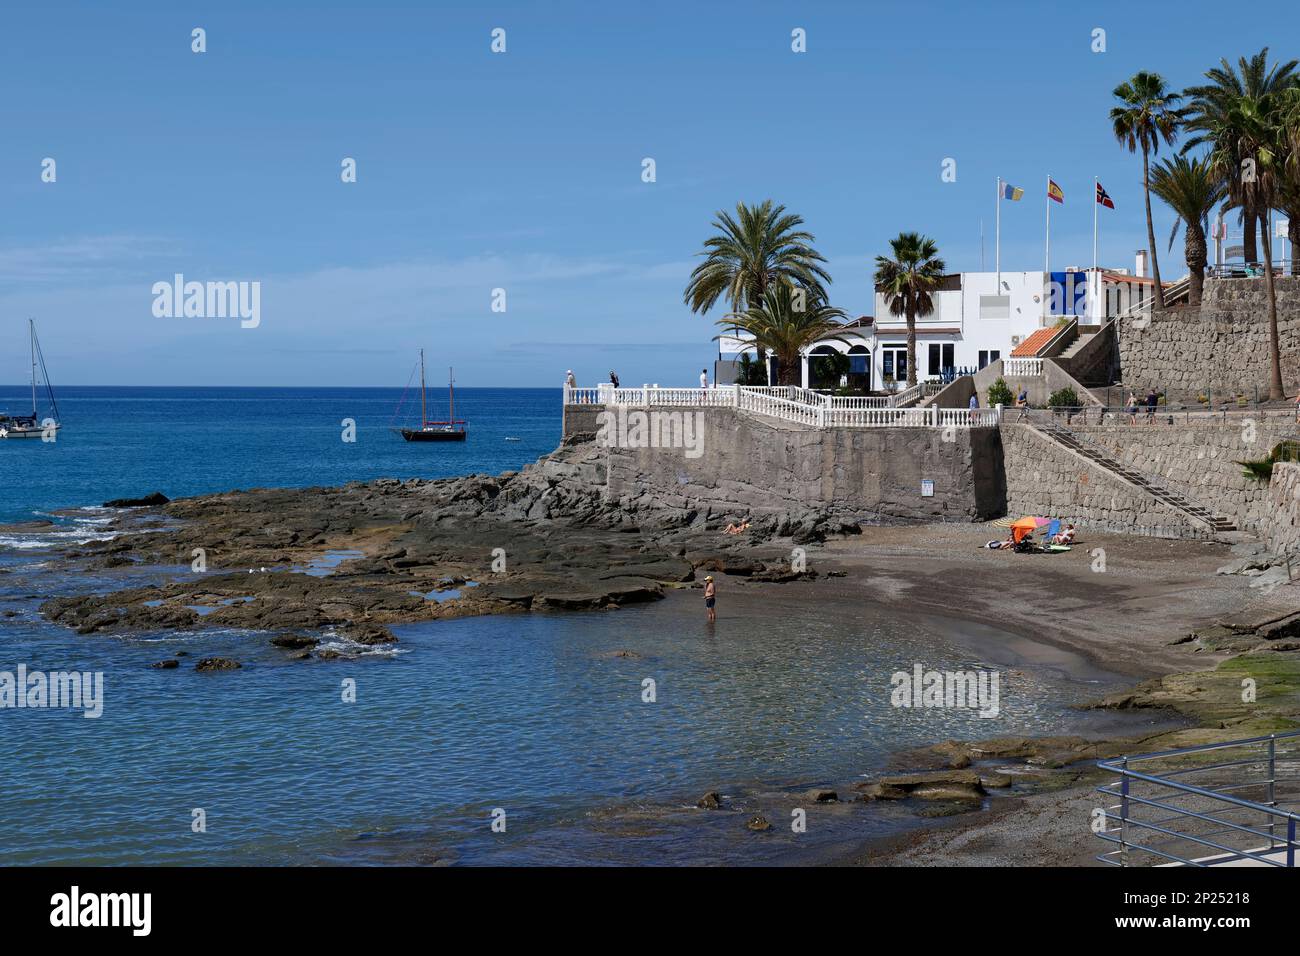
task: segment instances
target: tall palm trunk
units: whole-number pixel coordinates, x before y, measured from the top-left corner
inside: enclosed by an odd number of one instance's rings
[[[1279,401],[1284,397],[1280,361],[1280,353],[1277,314],[1276,292],[1271,254],[1271,238],[1266,228],[1261,232],[1264,249],[1266,285],[1269,302],[1268,314],[1269,322],[1270,364],[1270,400]]]
[[[802,386],[801,363],[801,357],[797,353],[791,357],[778,355],[778,384],[782,386]]]
[[[1203,293],[1204,277],[1207,260],[1207,250],[1205,233],[1198,222],[1194,223],[1188,222],[1185,231],[1185,257],[1190,277],[1189,304],[1195,306],[1201,303]]]
[[[907,299],[906,317],[907,323],[907,336],[906,340],[908,368],[907,373],[907,384],[909,388],[917,384],[916,369],[916,350],[915,305],[914,300],[910,294]]]
[[[1247,200],[1243,200],[1242,207],[1243,237],[1243,260],[1247,265],[1258,261],[1258,251],[1256,235],[1256,229],[1257,215],[1252,204]]]
[[[1159,309],[1164,309],[1164,300],[1160,277],[1150,198],[1149,163],[1149,150],[1144,142],[1143,149],[1144,187],[1145,205],[1149,245],[1154,283],[1154,308]]]

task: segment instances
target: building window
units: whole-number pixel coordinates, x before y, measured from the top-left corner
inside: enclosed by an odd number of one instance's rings
[[[980,370],[989,365],[1000,360],[1000,350],[980,350],[978,353],[978,366]]]
[[[887,382],[901,382],[907,379],[907,353],[905,347],[886,347],[881,350],[882,360],[882,381]]]
[[[930,343],[928,347],[928,374],[933,377],[944,377],[955,365],[955,345],[951,343]]]

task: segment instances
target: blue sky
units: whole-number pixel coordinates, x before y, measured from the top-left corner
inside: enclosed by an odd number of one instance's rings
[[[1103,211],[1103,262],[1127,267],[1144,241],[1139,160],[1116,146],[1106,120],[1112,86],[1140,68],[1154,69],[1182,88],[1219,60],[1271,46],[1275,56],[1300,55],[1293,5],[1262,2],[1240,17],[1213,3],[1144,4],[757,2],[619,4],[593,3],[51,3],[6,10],[0,34],[0,324],[9,328],[0,357],[0,383],[25,380],[23,319],[35,316],[55,384],[403,385],[419,345],[435,367],[454,364],[461,385],[558,385],[567,367],[592,384],[615,367],[625,382],[690,383],[715,354],[712,323],[683,307],[681,292],[716,209],[770,197],[804,216],[830,266],[833,302],[855,315],[871,313],[871,261],[901,229],[935,236],[951,270],[979,268],[981,219],[992,269],[995,177],[1026,188],[1023,202],[1003,205],[1003,268],[1042,267],[1045,176],[1064,187],[1067,205],[1053,209],[1053,267],[1091,264],[1091,177],[1098,175],[1118,208]],[[180,272],[191,280],[260,281],[261,325],[252,330],[230,319],[155,318],[151,286]],[[1181,239],[1165,254],[1170,217],[1157,208],[1157,238],[1166,274],[1182,274]],[[358,182],[340,182],[342,158],[356,158]],[[207,53],[191,53],[192,28],[207,30]],[[507,53],[490,52],[492,28],[506,29]],[[807,30],[807,53],[791,52],[791,30]],[[43,158],[57,160],[57,183],[40,181]],[[506,289],[506,313],[491,312],[491,289]],[[657,182],[641,182],[642,158],[656,160]],[[943,159],[956,160],[957,182],[940,181]],[[1091,31],[1106,30],[1106,53],[1091,52]]]

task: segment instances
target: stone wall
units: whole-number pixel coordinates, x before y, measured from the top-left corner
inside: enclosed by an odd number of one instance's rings
[[[1110,384],[1114,379],[1115,370],[1118,364],[1118,346],[1114,322],[1102,326],[1072,357],[1055,356],[1054,360],[1065,372],[1084,385],[1099,386]],[[1083,327],[1080,334],[1086,334],[1087,327]]]
[[[1300,465],[1291,463],[1279,463],[1274,465],[1268,492],[1268,515],[1265,523],[1266,543],[1272,551],[1279,554],[1300,552]]]
[[[1201,307],[1177,307],[1150,315],[1149,319],[1124,319],[1119,328],[1120,375],[1125,385],[1143,391],[1154,386],[1174,401],[1195,404],[1197,394],[1211,387],[1217,392],[1267,395],[1269,380],[1268,302],[1264,279],[1207,280]],[[1293,395],[1300,384],[1300,278],[1277,278],[1279,340],[1283,379],[1287,394]]]
[[[1288,418],[1246,418],[1202,424],[1146,425],[1144,413],[1139,414],[1139,424],[1077,426],[1072,430],[1105,449],[1115,459],[1141,473],[1158,478],[1174,490],[1217,513],[1233,519],[1241,530],[1260,530],[1269,508],[1269,490],[1267,484],[1246,477],[1238,461],[1265,458],[1280,439],[1295,435],[1296,427]]]
[[[785,513],[821,509],[861,520],[979,520],[1004,514],[1005,502],[1000,442],[996,429],[944,430],[929,428],[813,429],[719,408],[683,411],[698,416],[703,430],[697,458],[680,447],[614,447],[609,450],[607,496],[632,508],[643,495],[670,507],[701,509],[727,515]],[[922,479],[933,481],[933,497],[922,497]]]
[[[1076,523],[1085,537],[1088,530],[1176,538],[1209,537],[1208,529],[1178,511],[1033,430],[1029,425],[1005,423],[1000,427],[1008,514],[1053,516]]]

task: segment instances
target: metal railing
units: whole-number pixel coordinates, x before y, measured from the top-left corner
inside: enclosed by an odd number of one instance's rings
[[[1119,778],[1096,789],[1107,798],[1119,801],[1103,806],[1103,826],[1095,835],[1116,847],[1095,857],[1100,861],[1115,866],[1186,865],[1202,867],[1220,865],[1296,866],[1300,798],[1300,731],[1283,733],[1103,761],[1097,765]]]
[[[1213,278],[1265,278],[1265,270],[1263,262],[1225,264],[1210,266],[1207,270],[1207,276]],[[1273,270],[1275,278],[1287,277],[1291,276],[1298,263],[1292,259],[1278,259],[1273,261]]]
[[[832,396],[793,386],[753,387],[735,385],[706,388],[661,388],[657,386],[625,388],[602,385],[592,388],[564,387],[564,404],[596,404],[645,407],[660,406],[691,407],[731,407],[814,427],[995,427],[1001,419],[1001,406],[985,409],[942,409],[934,407],[898,407],[902,403],[933,389],[931,385],[923,384],[889,397],[850,397]]]

